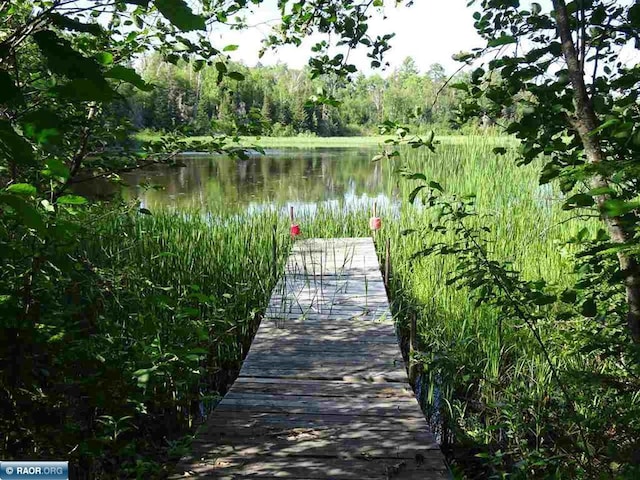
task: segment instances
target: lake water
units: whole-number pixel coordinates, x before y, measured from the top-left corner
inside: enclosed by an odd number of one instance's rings
[[[375,200],[381,207],[397,198],[393,185],[396,180],[388,165],[370,160],[379,151],[375,148],[331,148],[267,150],[266,155],[257,155],[242,161],[219,156],[201,155],[185,155],[182,160],[186,166],[175,168],[160,166],[121,175],[127,186],[122,190],[123,197],[128,200],[139,199],[143,207],[151,209],[165,207],[216,213],[221,212],[256,212],[264,209],[293,205],[299,211],[312,211],[320,206],[346,208],[369,208]],[[116,193],[118,189],[105,183],[91,185],[91,195],[107,197]]]
[[[290,148],[268,149],[265,155],[257,155],[242,161],[218,155],[196,154],[182,156],[184,167],[173,168],[162,166],[122,174],[124,189],[107,181],[79,183],[76,192],[92,198],[110,198],[119,194],[126,200],[138,200],[142,207],[154,210],[165,207],[186,211],[216,214],[258,213],[266,209],[286,211],[288,206],[294,206],[298,215],[311,214],[320,207],[327,208],[370,210],[374,201],[388,213],[397,213],[401,202],[406,202],[410,185],[395,172],[396,166],[405,165],[412,171],[424,172],[432,180],[440,182],[448,191],[458,194],[477,193],[478,204],[493,214],[508,211],[518,204],[539,209],[551,218],[553,206],[557,202],[551,185],[538,185],[538,166],[516,167],[512,158],[498,157],[492,153],[493,143],[474,147],[470,144],[441,144],[434,155],[426,151],[403,150],[397,160],[370,161],[379,151],[379,147],[317,148],[304,149]],[[399,185],[403,185],[404,197],[399,191]]]

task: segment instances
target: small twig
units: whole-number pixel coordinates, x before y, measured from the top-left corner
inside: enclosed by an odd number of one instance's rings
[[[556,223],[546,228],[540,232],[539,237],[541,237],[545,234],[550,230],[561,225],[569,222],[576,219],[595,218],[599,218],[599,215],[587,214],[580,214],[576,215]]]

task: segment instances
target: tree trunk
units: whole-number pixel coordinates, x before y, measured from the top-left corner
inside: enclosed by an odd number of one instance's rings
[[[201,74],[202,70],[197,71],[196,84],[196,91],[194,104],[193,111],[193,118],[195,121],[198,117],[198,113],[200,106],[200,102],[202,87]]]
[[[558,29],[560,35],[563,55],[567,64],[568,73],[573,90],[575,113],[573,124],[581,139],[587,161],[592,164],[601,163],[605,158],[597,135],[591,133],[598,127],[600,123],[593,107],[586,85],[581,60],[578,55],[572,36],[568,11],[564,0],[552,0]],[[628,308],[627,321],[632,338],[636,343],[640,343],[640,270],[637,259],[624,253],[617,253],[621,270],[625,273],[624,281]],[[624,227],[619,217],[606,217],[604,220],[608,228],[611,238],[615,243],[622,244],[628,242],[631,236]],[[608,187],[609,183],[607,179],[597,174],[592,181],[593,188]],[[609,197],[605,195],[596,196],[597,205],[602,205]]]

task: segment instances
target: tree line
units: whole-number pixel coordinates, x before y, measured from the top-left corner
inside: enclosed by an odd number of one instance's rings
[[[424,73],[419,71],[413,59],[409,57],[386,78],[378,74],[367,76],[360,74],[351,80],[330,75],[313,76],[310,68],[292,69],[285,65],[248,67],[238,63],[226,68],[234,68],[233,76],[220,78],[221,65],[213,62],[209,65],[187,61],[167,62],[157,53],[143,59],[139,68],[141,76],[156,87],[149,91],[142,91],[132,88],[124,107],[136,128],[163,131],[180,131],[187,134],[204,135],[214,132],[229,133],[237,126],[256,124],[251,120],[260,119],[260,134],[277,136],[290,136],[300,134],[331,136],[361,135],[375,132],[378,125],[388,118],[423,129],[437,126],[440,130],[450,128],[458,100],[456,90],[445,88],[448,78],[441,64],[434,64]],[[313,102],[314,97],[332,98],[331,102],[320,104]]]

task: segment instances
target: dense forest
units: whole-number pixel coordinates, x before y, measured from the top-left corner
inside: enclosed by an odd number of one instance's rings
[[[360,74],[351,80],[324,75],[313,78],[310,69],[296,70],[283,65],[248,67],[236,64],[225,68],[233,69],[236,75],[219,79],[219,64],[206,65],[183,62],[167,63],[157,54],[142,59],[138,68],[143,78],[156,87],[148,92],[133,90],[127,98],[126,110],[136,128],[166,131],[179,130],[186,134],[205,135],[213,131],[229,132],[238,124],[243,125],[252,116],[262,118],[262,134],[277,136],[290,136],[298,134],[314,134],[320,136],[336,136],[359,135],[376,132],[377,126],[389,118],[423,129],[436,126],[441,130],[450,128],[457,102],[455,89],[446,88],[447,76],[442,65],[434,64],[424,73],[419,72],[413,59],[408,56],[401,66],[385,78],[378,74],[367,76]],[[310,99],[319,95],[333,98],[332,104],[314,104]]]

